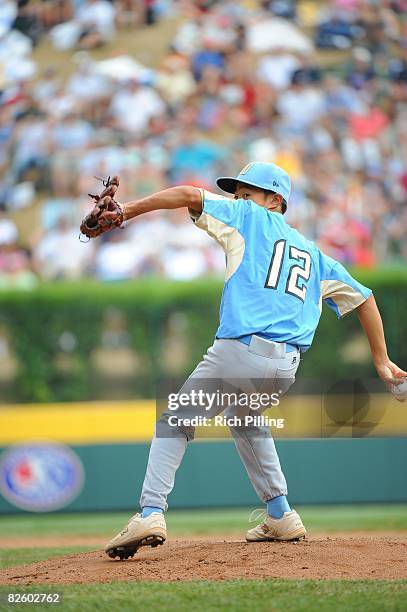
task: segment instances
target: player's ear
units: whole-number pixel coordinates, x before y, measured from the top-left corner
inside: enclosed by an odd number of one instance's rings
[[[282,213],[283,211],[284,213],[283,206],[283,197],[279,194],[275,193],[273,196],[272,202],[277,204],[280,208]]]

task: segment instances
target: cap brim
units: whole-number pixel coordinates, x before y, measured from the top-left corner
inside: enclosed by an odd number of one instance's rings
[[[230,177],[219,177],[216,182],[219,187],[226,192],[234,194],[236,190],[237,184],[241,184],[250,186],[255,187],[261,189],[267,189],[263,186],[252,182],[247,182],[242,180],[238,178]]]
[[[238,182],[236,178],[230,177],[221,177],[216,180],[216,182],[219,188],[228,193],[234,194],[236,190],[236,187]]]

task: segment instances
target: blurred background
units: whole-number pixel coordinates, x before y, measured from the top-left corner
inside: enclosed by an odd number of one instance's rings
[[[383,314],[391,358],[407,367],[407,269],[407,28],[405,0],[244,0],[240,2],[225,0],[0,0],[0,444],[3,448],[0,511],[131,507],[143,474],[153,423],[156,386],[162,378],[188,376],[212,341],[216,327],[224,267],[224,254],[212,240],[192,225],[184,211],[149,214],[100,239],[82,245],[78,239],[80,220],[92,205],[87,194],[101,189],[97,177],[120,174],[119,201],[134,199],[172,185],[193,184],[215,191],[215,177],[236,172],[249,161],[274,161],[289,171],[294,184],[286,219],[333,257],[350,267],[360,281],[373,288]],[[345,416],[324,431],[328,440],[308,440],[306,412],[286,436],[303,440],[281,440],[279,448],[298,502],[402,501],[407,499],[407,416],[379,383],[366,383],[374,374],[368,347],[355,316],[338,323],[332,313],[324,313],[313,348],[305,355],[299,377],[351,381]],[[181,476],[175,506],[256,503],[230,442],[197,443]],[[209,454],[216,474],[219,461],[227,468],[234,493],[224,492],[221,476],[215,485],[202,476]],[[71,498],[49,466],[55,463],[70,484]],[[199,473],[200,487],[192,501],[187,490]],[[54,486],[58,502],[40,505]],[[334,483],[330,477],[332,466],[339,470]],[[114,494],[106,501],[106,481]],[[306,400],[319,406],[321,397]],[[380,474],[385,484],[376,486]]]
[[[381,264],[404,263],[407,256],[406,151],[407,42],[404,0],[349,0],[315,1],[273,0],[236,2],[207,0],[61,0],[27,1],[1,0],[0,114],[0,285],[29,288],[41,281],[93,277],[107,282],[152,275],[181,280],[223,272],[223,259],[213,241],[191,228],[185,213],[141,217],[128,228],[84,247],[76,242],[77,225],[89,206],[88,191],[100,187],[92,178],[118,174],[122,176],[121,200],[140,197],[167,186],[185,183],[213,188],[216,176],[236,171],[249,160],[274,161],[290,172],[294,186],[287,217],[290,223],[319,243],[327,253],[347,264],[371,268]]]

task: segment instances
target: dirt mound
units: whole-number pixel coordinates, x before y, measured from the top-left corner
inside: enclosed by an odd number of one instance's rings
[[[248,543],[240,541],[172,541],[157,549],[146,548],[139,551],[134,558],[126,561],[111,560],[100,551],[58,557],[30,565],[16,567],[0,571],[0,584],[16,585],[45,584],[98,583],[116,581],[145,580],[149,581],[220,580],[243,578],[296,578],[335,579],[341,578],[356,579],[390,579],[407,578],[407,538],[355,538],[327,537],[310,539],[296,543]]]

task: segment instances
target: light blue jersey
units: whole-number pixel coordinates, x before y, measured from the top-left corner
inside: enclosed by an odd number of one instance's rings
[[[373,292],[352,278],[342,265],[321,252],[316,245],[287,224],[283,215],[269,211],[249,200],[240,199],[234,200],[202,190],[203,210],[200,215],[192,215],[197,226],[203,229],[221,245],[226,255],[226,275],[220,310],[220,323],[216,336],[220,338],[240,338],[253,333],[275,341],[297,345],[304,351],[311,345],[321,313],[322,300],[335,311],[339,319],[363,303]]]

